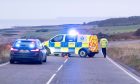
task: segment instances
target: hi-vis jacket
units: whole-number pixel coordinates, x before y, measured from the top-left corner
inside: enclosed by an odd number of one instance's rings
[[[106,48],[108,44],[108,40],[105,38],[103,38],[100,40],[100,44],[101,48]]]
[[[96,35],[75,35],[63,34],[59,34],[61,35],[57,35],[49,40],[44,42],[45,43],[43,43],[45,47],[47,47],[50,51],[52,53],[64,53],[62,52],[66,53],[65,52],[78,54],[79,50],[82,49],[87,49],[85,50],[93,52],[97,52],[99,51],[98,48],[98,39]]]

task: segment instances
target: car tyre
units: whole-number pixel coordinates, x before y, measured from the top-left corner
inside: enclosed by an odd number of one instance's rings
[[[40,54],[40,60],[39,58],[38,64],[42,64],[43,60],[43,56],[44,55]]]
[[[46,58],[42,61],[45,62],[47,61],[47,56],[44,57]]]
[[[40,60],[39,62],[38,60],[38,64],[42,64],[42,60]]]
[[[10,60],[10,64],[14,64],[15,61],[11,59]]]

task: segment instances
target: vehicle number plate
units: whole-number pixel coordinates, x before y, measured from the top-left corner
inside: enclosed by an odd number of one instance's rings
[[[28,53],[30,51],[28,50],[20,50],[21,53]]]

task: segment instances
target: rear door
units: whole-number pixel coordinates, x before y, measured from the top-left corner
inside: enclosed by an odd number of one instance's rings
[[[98,39],[96,35],[91,35],[89,41],[89,50],[93,52],[99,52],[98,43]]]

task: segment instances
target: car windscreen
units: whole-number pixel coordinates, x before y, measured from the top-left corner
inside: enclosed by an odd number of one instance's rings
[[[20,47],[24,47],[35,48],[35,42],[33,41],[16,41],[14,45],[14,47],[18,47],[16,48]]]

